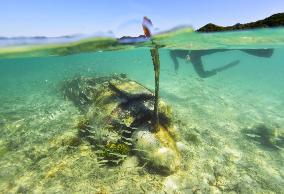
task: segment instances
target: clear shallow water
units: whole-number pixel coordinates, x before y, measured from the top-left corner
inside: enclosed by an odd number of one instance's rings
[[[195,34],[191,37],[191,32],[181,33],[171,33],[156,39],[167,48],[160,49],[161,67],[161,96],[173,109],[175,118],[181,122],[179,130],[187,148],[183,153],[181,169],[169,176],[163,176],[156,173],[150,173],[140,165],[135,164],[135,158],[129,157],[126,163],[116,166],[99,166],[94,150],[86,142],[76,143],[77,133],[77,124],[83,114],[69,101],[64,99],[61,89],[64,80],[79,76],[99,76],[124,73],[131,79],[135,80],[149,88],[154,89],[154,78],[153,67],[147,43],[142,45],[111,45],[111,51],[85,53],[80,51],[91,51],[81,46],[79,50],[69,49],[63,54],[74,54],[65,56],[51,56],[55,52],[45,51],[46,45],[26,53],[6,52],[8,48],[2,48],[0,63],[0,192],[5,193],[101,193],[141,193],[145,192],[170,193],[284,193],[283,145],[281,141],[284,131],[284,90],[283,86],[284,76],[283,55],[284,51],[282,29],[270,30],[272,31],[233,32],[222,34],[207,34],[200,36]],[[200,49],[228,48],[275,48],[272,58],[260,58],[235,50],[217,53],[203,57],[204,67],[210,70],[224,65],[236,60],[241,60],[238,65],[209,78],[200,78],[194,70],[193,65],[183,59],[179,59],[180,65],[178,72],[174,72],[174,65],[169,53],[173,49],[193,48]],[[265,143],[261,140],[267,136],[272,139],[276,146]],[[268,132],[259,132],[259,125],[265,125]],[[109,50],[108,46],[93,50]],[[239,42],[241,39],[248,39],[252,41]]]

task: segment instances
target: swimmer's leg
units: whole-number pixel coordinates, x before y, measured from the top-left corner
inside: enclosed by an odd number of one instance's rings
[[[179,63],[177,59],[177,55],[176,57],[175,51],[170,51],[170,55],[172,59],[172,60],[174,63],[174,67],[176,74],[179,68]]]
[[[207,78],[217,74],[219,72],[221,72],[233,67],[239,64],[240,61],[238,60],[232,62],[224,66],[214,69],[210,71],[208,71],[204,70],[203,61],[202,63],[201,57],[205,55],[205,52],[209,53],[208,51],[203,51],[201,52],[192,52],[190,58],[191,56],[191,61],[196,72],[199,76],[203,78]],[[210,53],[210,54],[217,52],[225,52],[222,50],[219,51],[215,50],[215,51],[211,50]]]
[[[189,51],[187,50],[171,50],[170,53],[170,55],[174,63],[175,67],[175,71],[177,72],[179,68],[179,63],[177,59],[180,58],[185,59],[188,54]]]
[[[201,56],[192,56],[191,54],[191,61],[193,65],[194,69],[198,75],[202,78],[207,78],[212,76],[216,74],[217,72],[215,70],[211,71],[205,71],[203,65],[201,58]]]

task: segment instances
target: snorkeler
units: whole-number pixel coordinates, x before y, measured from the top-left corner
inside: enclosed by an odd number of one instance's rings
[[[260,57],[264,57],[268,58],[272,56],[274,49],[211,49],[209,50],[172,50],[170,51],[170,55],[174,63],[175,67],[175,71],[177,72],[179,68],[179,64],[178,59],[179,58],[187,59],[185,60],[191,62],[197,74],[202,78],[207,78],[217,74],[219,72],[226,70],[235,66],[239,64],[239,60],[234,61],[228,64],[218,68],[213,69],[209,71],[205,70],[204,67],[202,60],[202,57],[208,55],[215,53],[228,51],[237,50],[244,52],[248,54]],[[117,40],[120,42],[118,43],[129,44],[148,41],[152,34],[151,35],[152,22],[148,17],[144,17],[143,20],[142,25],[144,33],[145,34],[138,37],[123,37]],[[151,44],[154,44],[153,40]]]
[[[239,50],[248,54],[260,57],[264,57],[268,58],[272,56],[274,50],[272,49],[212,49],[210,50],[191,50],[193,51],[185,50],[172,50],[170,51],[170,55],[174,63],[175,67],[175,71],[177,71],[179,67],[179,63],[177,59],[180,58],[186,59],[186,60],[191,62],[194,68],[194,69],[199,76],[203,78],[207,78],[217,74],[217,73],[225,70],[234,66],[238,65],[240,61],[238,60],[232,62],[224,66],[208,71],[205,70],[204,67],[202,60],[202,57],[208,55],[215,53],[228,51],[235,50]]]

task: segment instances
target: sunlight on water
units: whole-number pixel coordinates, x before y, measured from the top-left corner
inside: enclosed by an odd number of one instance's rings
[[[144,131],[148,139],[144,140],[138,133],[130,137],[111,131],[104,121],[112,117],[120,119],[119,115],[132,110],[129,104],[135,103],[136,91],[128,86],[129,79],[134,80],[133,87],[148,98],[154,89],[154,72],[149,49],[150,43],[120,44],[114,39],[90,39],[77,42],[58,45],[44,45],[0,48],[0,193],[137,193],[137,191],[162,193],[166,191],[170,193],[282,193],[284,186],[284,88],[284,68],[283,64],[284,42],[283,29],[205,34],[197,34],[188,29],[155,36],[155,41],[160,45],[161,75],[160,88],[164,118],[171,117],[171,122],[161,119],[162,124],[171,132],[162,130],[153,137]],[[142,154],[135,151],[139,148],[139,141],[149,141],[162,136],[168,147],[159,148],[159,152]],[[106,90],[103,79],[100,84],[93,84],[92,79],[111,75],[113,87],[124,97],[107,98],[113,90]],[[155,157],[159,158],[162,164],[164,158],[159,153],[165,153],[170,148],[177,152],[179,163],[169,155],[163,164],[156,165]],[[136,137],[138,142],[132,142],[115,144],[111,142],[120,135],[124,138]],[[211,53],[200,58],[203,64],[204,72],[200,72],[198,64],[200,49]],[[146,113],[138,124],[127,128],[147,128]],[[243,49],[271,49],[273,53],[258,54]],[[128,118],[118,122],[133,123],[133,117],[124,116]],[[117,164],[108,164],[122,156],[125,157]],[[174,63],[173,55],[177,56],[178,68]],[[100,106],[94,106],[91,99],[95,99]],[[78,103],[76,97],[87,101]],[[167,166],[167,173],[164,172],[163,166]],[[175,145],[171,147],[172,141],[176,141]],[[172,138],[168,133],[177,135]],[[190,48],[191,52],[183,51]]]

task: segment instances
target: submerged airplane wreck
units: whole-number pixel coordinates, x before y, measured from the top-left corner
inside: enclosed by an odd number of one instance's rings
[[[159,99],[159,85],[160,63],[158,50],[159,46],[152,39],[151,41],[153,48],[150,49],[155,75],[155,91],[153,92],[135,81],[128,79],[125,74],[102,77],[96,77],[92,78],[80,77],[66,81],[63,87],[64,95],[73,102],[80,109],[85,113],[85,117],[78,125],[79,131],[79,135],[93,145],[98,156],[102,163],[113,164],[119,164],[130,155],[134,154],[138,156],[141,162],[157,172],[168,174],[175,172],[179,167],[181,163],[181,155],[178,149],[177,142],[179,136],[175,130],[171,108],[163,101]],[[153,24],[149,18],[144,16],[142,26],[146,38],[151,38],[151,33],[150,28]]]
[[[163,101],[159,99],[159,125],[158,129],[154,129],[153,119],[154,109],[154,95],[152,91],[140,84],[127,78],[126,75],[114,75],[103,77],[79,77],[66,81],[63,87],[64,96],[73,102],[80,110],[84,112],[85,117],[78,125],[80,137],[86,140],[93,145],[100,161],[105,164],[114,165],[120,164],[126,158],[131,155],[137,155],[142,164],[147,164],[148,167],[156,172],[168,174],[174,172],[179,168],[181,161],[181,156],[176,143],[179,137],[173,122],[171,108]]]

